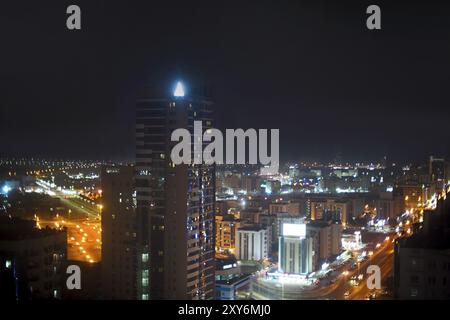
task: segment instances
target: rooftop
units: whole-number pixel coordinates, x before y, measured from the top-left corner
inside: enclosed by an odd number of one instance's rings
[[[20,240],[37,238],[50,235],[55,235],[64,231],[49,228],[39,229],[35,227],[35,222],[31,220],[27,220],[16,218],[11,218],[7,216],[0,216],[0,241],[13,241]]]

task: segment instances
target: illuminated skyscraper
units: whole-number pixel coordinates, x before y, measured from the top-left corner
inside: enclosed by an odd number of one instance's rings
[[[194,121],[202,121],[204,130],[212,127],[212,102],[206,93],[184,88],[182,83],[178,82],[173,88],[147,88],[142,90],[137,101],[136,138],[136,175],[138,234],[138,294],[140,299],[212,299],[214,295],[214,245],[215,167],[210,165],[173,165],[170,156],[172,147],[178,142],[171,142],[171,134],[175,129],[184,128],[193,133]]]

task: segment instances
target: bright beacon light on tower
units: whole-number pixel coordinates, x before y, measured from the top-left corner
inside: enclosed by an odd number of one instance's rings
[[[183,97],[185,95],[183,86],[181,82],[177,82],[177,84],[174,92],[174,96],[177,97]]]

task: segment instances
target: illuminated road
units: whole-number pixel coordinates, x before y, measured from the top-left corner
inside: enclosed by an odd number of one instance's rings
[[[394,261],[393,248],[390,252],[385,255],[382,255],[375,264],[379,266],[381,270],[381,282],[382,286],[388,277],[392,275]],[[366,299],[371,292],[368,288],[365,279],[358,287],[354,288],[349,297],[349,299],[354,300],[359,300]]]
[[[92,219],[100,219],[100,210],[89,204],[87,204],[82,200],[78,198],[74,197],[70,197],[64,196],[60,194],[56,194],[55,197],[58,197],[62,203],[72,210],[75,209],[83,213],[87,216]]]
[[[84,221],[80,223],[73,223],[74,227],[68,229],[68,251],[69,259],[93,262],[101,261],[101,227],[99,221]]]
[[[44,228],[47,226],[51,228],[67,227],[68,259],[73,260],[91,262],[98,262],[101,258],[101,226],[99,221],[94,221],[86,219],[72,219],[60,217],[51,220],[45,220],[39,219],[39,227]]]
[[[74,209],[85,214],[88,217],[92,219],[100,219],[101,211],[99,208],[92,204],[79,198],[72,190],[58,190],[53,184],[52,187],[49,183],[42,180],[37,180],[36,182],[39,186],[43,188],[53,197],[60,199],[61,203],[68,207],[69,209],[74,210]],[[73,194],[68,194],[70,192]]]
[[[366,297],[370,292],[366,283],[368,275],[366,273],[367,267],[371,265],[378,265],[381,270],[381,282],[384,283],[387,277],[391,276],[393,265],[393,252],[394,254],[393,243],[390,241],[386,241],[381,248],[378,249],[371,258],[361,263],[360,267],[353,270],[349,270],[348,276],[341,275],[336,287],[331,288],[330,292],[326,297],[336,299],[361,300],[366,299]],[[348,283],[352,275],[364,274],[364,278],[360,282],[358,286],[354,287]],[[345,292],[348,291],[349,293],[348,297],[345,297]]]
[[[58,216],[53,220],[45,220],[39,219],[39,225],[42,229],[47,226],[54,228],[63,227],[67,227],[68,245],[68,259],[73,260],[91,262],[91,263],[101,261],[101,222],[100,218],[101,212],[97,207],[79,198],[75,195],[69,195],[55,188],[51,188],[47,184],[40,182],[39,185],[47,190],[54,197],[60,199],[62,205],[69,209],[67,216]]]

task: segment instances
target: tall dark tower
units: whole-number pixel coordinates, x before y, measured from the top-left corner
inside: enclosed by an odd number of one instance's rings
[[[182,128],[188,129],[193,136],[194,121],[202,121],[204,131],[212,127],[212,103],[206,91],[186,90],[180,82],[171,88],[145,88],[139,95],[137,103],[136,132],[136,180],[138,232],[138,294],[140,299],[212,299],[214,295],[214,247],[215,167],[211,165],[173,165],[170,156],[172,148],[177,142],[171,142],[171,134],[175,129]]]
[[[136,221],[136,213],[133,182],[134,174],[134,168],[131,166],[104,166],[101,172],[101,183],[103,192],[102,201],[104,207],[102,211],[102,261],[101,265],[102,287],[102,298],[105,299],[133,300],[137,298],[136,272],[137,268],[136,246],[137,242]]]

